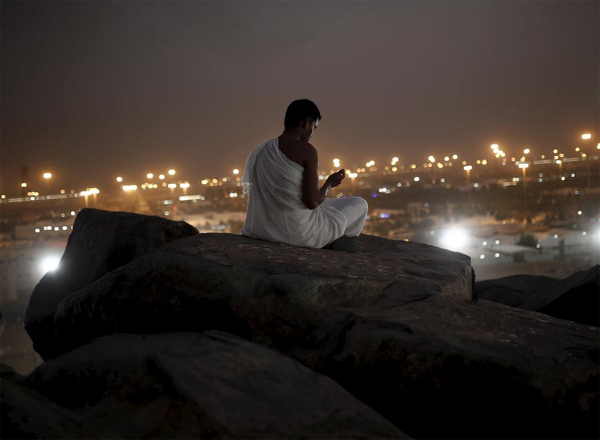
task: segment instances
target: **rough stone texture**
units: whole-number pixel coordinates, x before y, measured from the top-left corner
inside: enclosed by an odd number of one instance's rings
[[[45,359],[55,356],[53,343],[54,331],[54,314],[56,306],[65,298],[111,271],[143,255],[177,239],[198,234],[197,229],[184,222],[176,222],[156,216],[148,216],[122,212],[110,212],[93,209],[84,209],[77,216],[63,256],[60,262],[59,270],[47,273],[34,289],[26,312],[25,327],[33,342],[35,350]]]
[[[135,333],[222,329],[292,356],[314,370],[325,373],[411,436],[423,438],[491,438],[569,438],[598,436],[598,329],[487,301],[473,302],[471,269],[469,257],[426,245],[362,236],[358,254],[306,249],[223,234],[200,234],[168,245],[119,268],[60,303],[56,315],[60,351],[68,351],[89,342],[94,337],[120,332]]]
[[[409,438],[391,423],[355,398],[331,379],[310,370],[291,358],[223,332],[210,331],[205,333],[172,333],[148,335],[117,334],[100,338],[87,345],[38,367],[23,384],[49,400],[67,416],[80,421],[80,430],[64,425],[65,434],[70,437],[80,434],[82,438],[392,438]],[[23,394],[11,398],[22,404]],[[47,420],[40,420],[42,425],[49,424]],[[27,406],[33,412],[40,409]]]
[[[479,298],[501,303],[513,307],[518,307],[533,294],[536,290],[544,290],[554,286],[562,280],[545,276],[527,275],[515,275],[507,277],[476,282],[476,286]]]
[[[10,367],[1,363],[0,379],[1,383],[0,390],[0,439],[46,438],[83,438],[83,432],[81,428],[82,420],[67,410],[43,397],[35,391],[21,384],[25,378],[19,375]]]
[[[590,269],[578,272],[564,279],[557,282],[554,286],[537,289],[520,307],[526,310],[533,310],[562,319],[566,319],[588,325],[600,326],[600,265],[596,265]]]

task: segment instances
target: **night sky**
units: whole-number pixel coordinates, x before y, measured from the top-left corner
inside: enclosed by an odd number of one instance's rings
[[[571,148],[581,144],[580,134],[590,132],[594,147],[599,139],[599,1],[473,1],[72,1],[1,1],[1,192],[10,196],[20,194],[20,167],[29,166],[30,188],[44,190],[40,175],[46,170],[54,173],[53,187],[79,190],[91,186],[116,185],[115,176],[122,175],[126,182],[141,183],[147,172],[160,173],[175,167],[179,177],[194,184],[200,178],[221,176],[243,166],[251,149],[265,139],[281,134],[285,109],[292,100],[306,97],[316,102],[324,116],[312,140],[319,152],[321,168],[330,168],[333,157],[339,157],[345,169],[359,166],[372,159],[380,163],[399,155],[401,163],[423,163],[428,155],[458,154],[468,161],[489,156],[489,145],[496,142],[510,157],[528,147],[535,151]]]

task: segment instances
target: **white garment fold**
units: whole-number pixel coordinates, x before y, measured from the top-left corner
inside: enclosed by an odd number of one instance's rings
[[[278,138],[267,140],[256,147],[248,157],[242,179],[243,192],[248,196],[247,214],[242,234],[249,237],[284,243],[302,247],[321,248],[343,235],[358,236],[362,230],[367,216],[368,208],[367,202],[359,197],[351,197],[336,199],[328,198],[314,210],[308,209],[302,200],[303,167],[287,158],[279,148]]]

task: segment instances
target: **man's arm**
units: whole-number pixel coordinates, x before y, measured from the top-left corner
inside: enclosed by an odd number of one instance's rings
[[[329,176],[322,187],[318,190],[318,157],[317,150],[311,144],[307,144],[305,159],[303,162],[304,169],[303,180],[303,199],[306,206],[312,210],[318,207],[326,198],[328,190],[340,184],[342,179],[345,177],[344,170],[341,170]]]

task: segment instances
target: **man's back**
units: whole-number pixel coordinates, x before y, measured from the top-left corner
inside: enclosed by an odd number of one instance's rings
[[[307,152],[309,148],[313,148],[309,143],[287,138],[281,135],[278,139],[279,149],[284,153],[287,158],[303,167],[306,159]]]

